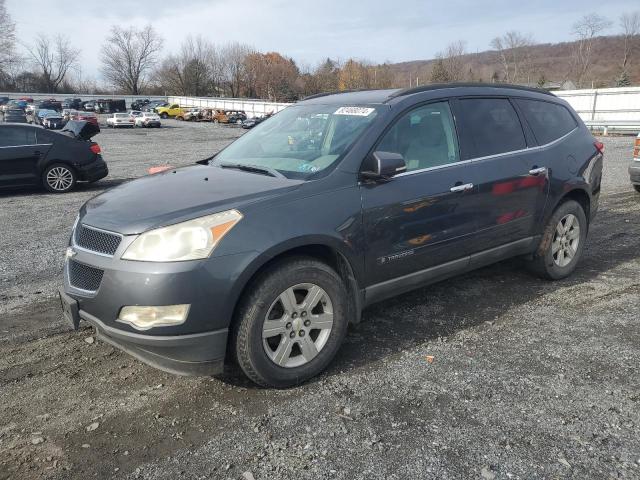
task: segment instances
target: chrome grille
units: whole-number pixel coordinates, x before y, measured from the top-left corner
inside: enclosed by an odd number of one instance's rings
[[[74,241],[77,246],[84,249],[105,255],[113,256],[117,250],[122,239],[120,235],[99,230],[80,224],[78,224],[74,234]]]
[[[72,287],[85,291],[94,292],[99,289],[103,275],[103,270],[70,260],[68,266],[68,272],[69,282]]]

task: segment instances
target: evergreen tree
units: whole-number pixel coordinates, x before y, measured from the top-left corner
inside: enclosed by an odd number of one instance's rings
[[[443,58],[439,57],[435,62],[431,74],[431,83],[447,83],[451,81],[451,79],[444,64]]]
[[[631,82],[628,74],[626,70],[623,70],[620,75],[617,79],[616,82],[616,86],[619,87],[626,87],[631,85]]]

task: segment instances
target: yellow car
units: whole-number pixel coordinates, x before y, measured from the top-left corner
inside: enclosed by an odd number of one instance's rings
[[[184,116],[184,112],[178,104],[169,104],[171,105],[160,106],[155,108],[156,113],[162,118],[165,119],[171,117]]]

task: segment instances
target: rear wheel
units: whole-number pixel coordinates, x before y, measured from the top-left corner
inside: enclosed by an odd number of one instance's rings
[[[75,171],[67,165],[58,163],[51,165],[44,170],[42,177],[43,185],[49,192],[56,193],[64,193],[73,189],[77,180]]]
[[[346,289],[339,275],[327,265],[312,258],[300,257],[285,261],[272,268],[249,286],[238,313],[234,343],[234,349],[239,365],[249,378],[262,386],[282,388],[296,385],[319,374],[333,359],[345,336],[348,322]]]
[[[634,185],[634,189],[638,192],[640,193],[640,185]]]
[[[541,243],[531,264],[532,270],[544,278],[555,280],[567,277],[575,270],[584,248],[588,227],[586,215],[581,205],[577,201],[569,200],[560,205],[552,215],[545,229]]]
[[[166,119],[170,116],[168,114],[163,112],[163,113],[160,114],[160,116],[162,119]]]

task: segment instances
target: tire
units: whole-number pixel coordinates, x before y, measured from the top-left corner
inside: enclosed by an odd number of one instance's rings
[[[164,111],[161,115],[160,113],[160,117],[163,119],[166,119],[170,116],[166,113]]]
[[[53,193],[66,193],[73,189],[77,181],[77,176],[73,168],[65,164],[60,163],[56,163],[47,167],[42,174],[42,183],[46,190]]]
[[[538,275],[545,279],[556,280],[565,278],[573,273],[579,261],[583,251],[588,231],[588,223],[585,212],[580,204],[573,200],[568,200],[558,206],[546,225],[541,242],[530,264],[531,269]]]
[[[248,378],[263,387],[287,388],[301,383],[317,375],[327,367],[339,349],[346,334],[348,324],[346,287],[338,274],[326,264],[309,257],[294,257],[273,266],[249,285],[240,304],[234,324],[234,335],[232,339],[232,349],[240,366]],[[305,308],[304,303],[309,295],[314,295],[313,306]],[[271,326],[266,334],[274,333],[263,340],[264,329],[268,320]]]
[[[640,185],[633,185],[633,186],[636,191],[636,192],[640,193]]]

